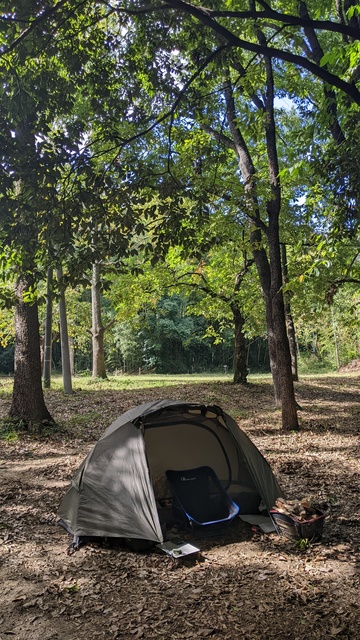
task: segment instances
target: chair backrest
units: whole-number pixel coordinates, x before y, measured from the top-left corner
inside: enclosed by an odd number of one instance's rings
[[[229,506],[232,502],[226,493],[213,470],[209,467],[204,466],[193,469],[181,470],[168,470],[166,474],[174,495],[189,518],[201,523],[215,522],[226,519],[229,515]]]

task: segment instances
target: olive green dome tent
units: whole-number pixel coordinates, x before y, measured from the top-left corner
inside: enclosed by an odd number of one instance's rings
[[[60,524],[79,541],[83,538],[102,537],[149,540],[155,542],[163,542],[163,524],[171,494],[166,478],[166,473],[169,469],[178,470],[189,469],[206,465],[214,471],[227,493],[240,508],[240,514],[259,514],[260,502],[269,510],[282,492],[268,464],[260,452],[232,418],[217,406],[209,406],[166,400],[162,400],[141,405],[118,417],[107,429],[87,456],[76,473],[61,503],[58,514]]]

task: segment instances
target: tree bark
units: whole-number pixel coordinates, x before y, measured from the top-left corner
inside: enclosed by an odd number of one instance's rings
[[[274,111],[274,87],[271,60],[265,58],[266,76],[266,93],[263,105],[263,110],[266,117],[265,131],[271,193],[266,205],[268,220],[267,227],[261,222],[256,190],[255,168],[244,139],[237,125],[234,99],[229,76],[224,83],[227,118],[244,183],[249,203],[249,215],[254,223],[251,238],[254,258],[258,271],[266,306],[266,316],[270,361],[274,384],[275,402],[281,404],[282,418],[282,429],[287,430],[298,429],[296,402],[292,377],[289,344],[286,329],[284,303],[282,293],[282,277],[279,228],[279,219],[281,203]],[[261,232],[265,227],[269,250],[269,260],[262,244]],[[259,40],[264,37],[259,33]]]
[[[52,275],[52,269],[48,269],[47,280],[46,309],[46,313],[44,337],[44,351],[43,374],[44,388],[50,388],[51,384],[52,347]]]
[[[69,337],[69,345],[70,365],[70,369],[72,378],[75,374],[75,343],[74,339],[70,336]]]
[[[281,398],[282,424],[283,429],[288,430],[298,429],[297,408],[292,377],[290,351],[286,328],[284,301],[282,291],[282,273],[280,244],[279,221],[281,206],[281,193],[279,175],[279,168],[276,139],[276,130],[274,110],[274,82],[272,64],[270,58],[265,58],[266,78],[266,93],[265,100],[266,122],[265,131],[271,192],[271,196],[267,203],[269,260],[271,277],[271,285],[270,289],[272,308],[273,326],[276,349],[276,358]],[[258,36],[261,43],[265,40],[261,31]]]
[[[36,143],[32,125],[33,113],[24,113],[17,124],[14,138],[17,149],[17,168],[14,179],[14,195],[17,201],[15,244],[17,248],[19,260],[18,277],[15,287],[15,333],[14,384],[10,416],[16,420],[22,421],[30,429],[42,423],[54,422],[45,404],[42,386],[42,376],[40,346],[40,333],[37,303],[35,289],[35,280],[32,275],[35,271],[34,247],[37,238],[36,213],[32,208],[30,214],[23,203],[31,202],[38,189],[36,166]],[[31,292],[34,299],[26,303],[24,297]]]
[[[293,381],[298,381],[297,351],[296,337],[295,328],[291,311],[290,296],[289,291],[284,291],[284,303],[287,332],[289,342],[291,362],[291,365]],[[283,278],[283,283],[285,286],[289,283],[288,277],[287,262],[286,247],[285,243],[281,243],[281,254]]]
[[[24,295],[31,287],[33,283],[30,276],[20,276],[15,287],[16,302],[15,313],[15,329],[16,333],[15,346],[14,377],[14,384],[10,417],[23,422],[30,429],[40,424],[54,422],[45,404],[41,380],[40,339],[39,323],[37,302],[35,301],[31,304],[24,302]]]
[[[238,305],[234,304],[231,306],[234,320],[234,331],[235,335],[234,346],[234,376],[233,380],[235,384],[246,384],[248,372],[247,365],[247,352],[245,338],[243,331],[245,320]]]
[[[92,302],[92,327],[91,331],[92,339],[92,377],[106,379],[107,377],[105,363],[104,338],[105,328],[102,323],[101,310],[101,291],[100,270],[100,266],[98,262],[93,264],[92,271],[91,296]]]
[[[262,237],[260,229],[254,229],[251,233],[250,238],[254,259],[257,269],[265,303],[265,317],[267,333],[267,337],[269,356],[270,368],[272,376],[274,389],[274,398],[276,406],[281,406],[281,392],[276,351],[276,344],[273,323],[272,301],[271,294],[271,274],[269,262],[264,247],[262,247]]]
[[[63,381],[63,390],[65,394],[72,394],[73,391],[72,386],[69,341],[67,319],[65,293],[64,288],[62,285],[62,268],[60,267],[57,271],[57,277],[59,282],[60,288],[59,306],[60,328],[61,356]]]

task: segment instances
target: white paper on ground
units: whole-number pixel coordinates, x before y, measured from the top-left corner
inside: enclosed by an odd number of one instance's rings
[[[270,517],[265,516],[261,515],[239,515],[241,520],[250,524],[258,526],[264,533],[270,533],[276,531],[275,527]]]
[[[166,541],[166,542],[156,545],[158,549],[170,556],[176,558],[184,557],[184,556],[200,552],[198,548],[188,543],[176,544],[170,541]]]

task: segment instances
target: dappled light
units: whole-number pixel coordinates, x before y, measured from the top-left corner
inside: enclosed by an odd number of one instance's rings
[[[259,0],[185,1],[24,0],[3,3],[0,12],[0,203],[0,639],[35,640],[356,640],[360,637],[358,617],[359,572],[360,300],[360,12],[358,0]]]
[[[356,639],[358,626],[358,539],[360,528],[360,514],[358,510],[359,378],[302,379],[297,390],[299,403],[303,406],[302,419],[306,426],[303,431],[285,434],[279,430],[278,411],[273,408],[267,380],[240,390],[230,383],[207,383],[151,389],[151,398],[171,396],[175,399],[216,404],[230,410],[270,464],[286,494],[292,498],[306,496],[326,512],[323,538],[317,543],[288,540],[274,533],[266,535],[238,519],[225,528],[221,536],[195,538],[187,531],[180,532],[183,539],[200,548],[200,557],[174,560],[157,552],[135,553],[123,544],[88,544],[69,557],[66,552],[71,539],[56,523],[56,512],[65,491],[78,466],[103,431],[117,415],[149,399],[149,389],[117,392],[105,388],[91,393],[80,391],[60,403],[57,391],[48,392],[47,403],[62,429],[44,437],[23,434],[13,441],[0,440],[1,570],[3,608],[0,613],[2,631],[22,640],[36,640],[40,637],[73,640],[93,638],[187,639],[239,640],[287,640],[294,637],[300,640],[329,638]],[[6,412],[7,398],[2,394],[2,412]],[[337,399],[331,404],[331,390]]]

